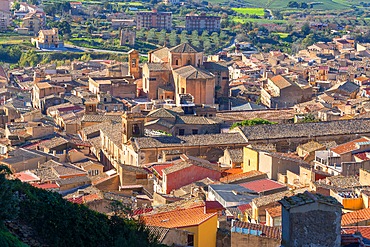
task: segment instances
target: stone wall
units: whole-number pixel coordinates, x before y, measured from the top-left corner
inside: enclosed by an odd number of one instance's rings
[[[240,247],[280,247],[280,240],[271,238],[261,237],[248,234],[234,233],[235,232],[231,233],[231,246]]]

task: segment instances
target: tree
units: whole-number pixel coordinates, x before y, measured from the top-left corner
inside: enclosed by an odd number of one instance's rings
[[[211,36],[211,39],[213,43],[215,46],[215,47],[219,47],[220,42],[218,33],[217,32],[213,32]]]
[[[200,43],[199,38],[198,31],[195,30],[193,31],[192,32],[190,39],[192,45],[196,47],[200,47]]]
[[[300,4],[300,8],[307,9],[309,7],[307,3],[303,2]]]
[[[188,42],[187,31],[185,30],[183,30],[180,35],[180,43],[187,43]]]
[[[154,43],[155,41],[156,34],[155,36],[156,30],[154,29],[150,29],[147,33],[147,39],[146,37],[147,42],[149,42]]]
[[[233,123],[230,129],[232,129],[236,127],[249,126],[259,125],[264,124],[276,124],[276,122],[271,122],[267,120],[259,118],[255,118],[255,119],[248,120],[244,120],[240,122]]]
[[[39,59],[36,52],[32,50],[30,50],[25,53],[22,53],[21,57],[19,61],[19,65],[23,67],[28,66],[34,67],[38,64],[39,60]]]
[[[304,116],[304,117],[300,122],[304,123],[319,122],[319,120],[317,120],[313,114],[308,114]]]
[[[18,199],[15,194],[13,190],[13,188],[7,179],[6,176],[10,174],[11,173],[8,167],[2,166],[0,166],[0,226],[4,220],[7,220],[12,219],[16,217],[19,209],[17,205],[18,203]]]
[[[64,21],[63,21],[61,22],[54,23],[54,24],[53,28],[54,27],[58,28],[59,33],[62,35],[66,34],[70,34],[71,32],[71,27],[69,23],[70,22]]]
[[[162,29],[161,32],[158,33],[158,38],[157,36],[158,40],[158,44],[160,45],[164,45],[166,41],[166,30]]]
[[[178,44],[177,41],[177,35],[175,30],[172,30],[169,36],[169,40],[170,44],[171,47],[176,46]]]
[[[20,3],[18,2],[14,2],[13,6],[12,4],[12,9],[15,10],[19,10],[20,8]]]
[[[301,28],[301,32],[305,35],[308,35],[310,32],[310,27],[308,22],[306,22],[306,24],[305,22]]]
[[[299,3],[295,1],[291,1],[288,3],[288,7],[291,8],[299,8]]]
[[[86,27],[86,32],[90,34],[92,34],[95,28],[94,28],[91,24]]]
[[[203,42],[203,47],[206,52],[208,52],[212,47],[212,45],[209,39],[208,39],[204,41]]]

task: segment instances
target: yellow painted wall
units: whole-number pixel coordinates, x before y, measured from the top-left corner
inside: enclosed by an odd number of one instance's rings
[[[362,209],[363,203],[363,202],[362,198],[345,198],[342,200],[342,204],[344,208],[344,209],[348,209],[355,210]]]
[[[243,172],[248,172],[254,170],[259,170],[259,155],[258,151],[254,150],[253,149],[248,147],[244,147],[243,150],[243,163],[242,168],[243,166]]]
[[[199,240],[199,226],[192,226],[194,227],[190,227],[180,228],[183,230],[190,232],[194,234],[194,246],[197,247],[202,247],[198,244]]]
[[[194,247],[216,247],[217,227],[217,215],[214,215],[213,217],[204,222],[198,226],[182,228],[181,229],[194,233]]]

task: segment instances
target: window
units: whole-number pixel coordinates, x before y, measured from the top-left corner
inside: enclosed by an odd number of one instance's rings
[[[194,235],[190,234],[188,236],[187,242],[187,246],[194,246]]]
[[[198,134],[198,129],[192,129],[192,134],[194,135]]]
[[[185,134],[185,129],[179,129],[179,135],[182,136]]]
[[[179,59],[176,59],[175,64],[175,65],[179,65],[178,60]]]
[[[140,129],[138,124],[134,124],[132,127],[132,132],[133,136],[140,136]]]

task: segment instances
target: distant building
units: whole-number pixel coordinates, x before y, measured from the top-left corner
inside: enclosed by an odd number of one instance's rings
[[[136,35],[135,31],[127,30],[122,29],[120,32],[120,44],[121,46],[128,45],[133,46],[135,45]]]
[[[23,23],[21,25],[22,28],[26,28],[27,29],[27,33],[31,35],[35,35],[39,33],[40,30],[44,27],[45,23],[45,14],[42,12],[31,12],[27,14],[26,15],[23,19]]]
[[[0,31],[2,31],[6,30],[9,24],[10,19],[11,15],[10,12],[6,11],[0,9]]]
[[[221,26],[220,21],[221,23],[221,17],[217,16],[208,16],[204,13],[200,14],[202,15],[187,15],[186,18],[185,23],[185,27],[187,31],[194,31],[192,30],[201,31],[206,30],[209,32],[216,32],[220,31]]]
[[[263,87],[261,91],[261,102],[270,108],[284,108],[291,107],[298,103],[300,103],[311,100],[312,96],[312,88],[309,86],[301,86],[297,83],[293,81],[293,79],[286,76],[278,75],[268,79],[266,84]]]
[[[62,48],[65,46],[64,45],[63,41],[60,41],[59,38],[58,29],[56,28],[54,28],[50,30],[40,30],[37,38],[32,40],[35,44],[38,49],[49,49]]]
[[[112,19],[112,28],[114,29],[118,29],[124,27],[131,27],[135,26],[135,20],[133,19]]]
[[[146,12],[138,12],[136,17],[137,29],[139,30],[143,28],[151,29],[152,28],[160,29],[171,30],[172,26],[172,13],[170,12],[158,12],[155,10],[151,11],[153,12],[144,11]]]

